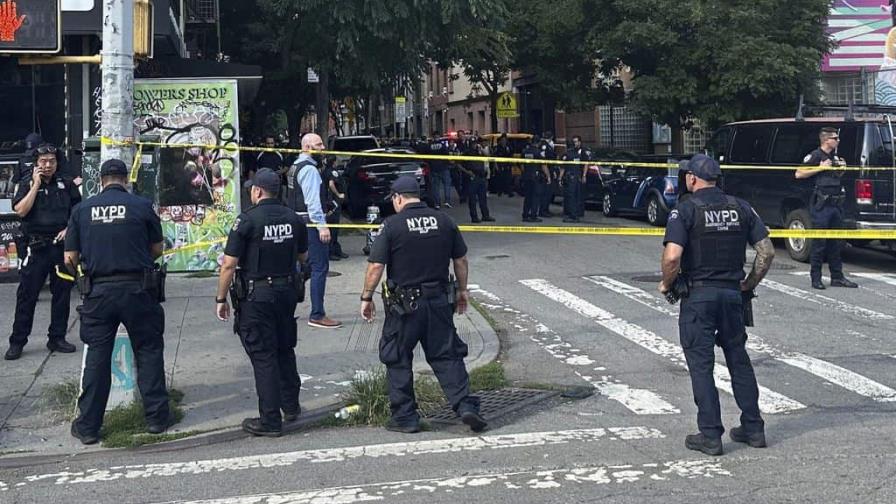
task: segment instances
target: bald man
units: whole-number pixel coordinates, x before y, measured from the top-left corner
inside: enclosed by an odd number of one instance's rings
[[[329,262],[329,252],[330,232],[326,225],[326,217],[323,208],[324,194],[327,188],[322,182],[318,166],[322,164],[323,155],[313,151],[321,151],[325,148],[321,136],[311,133],[302,137],[301,144],[302,152],[289,171],[289,185],[292,189],[288,204],[308,225],[308,261],[311,267],[311,279],[310,294],[312,307],[308,322],[309,327],[332,329],[341,327],[341,323],[327,317],[324,307],[324,299]]]

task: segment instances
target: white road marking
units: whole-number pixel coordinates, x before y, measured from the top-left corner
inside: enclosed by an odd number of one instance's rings
[[[851,273],[852,276],[869,279],[877,281],[894,286],[896,286],[896,274],[876,273]]]
[[[551,489],[585,485],[605,485],[681,479],[711,478],[733,475],[717,460],[702,459],[698,460],[683,460],[635,465],[614,465],[478,474],[444,478],[405,480],[350,486],[333,487],[316,490],[253,495],[192,501],[178,501],[174,504],[345,504],[373,501],[386,501],[398,497],[415,497],[420,501],[438,493],[453,494],[458,501],[456,492],[492,488],[504,492],[516,490]]]
[[[687,369],[687,365],[681,347],[671,343],[652,332],[618,317],[542,279],[520,280],[524,285],[584,316],[592,319],[597,323],[630,341]],[[805,408],[803,404],[759,385],[760,394],[759,403],[761,411],[768,414],[782,413]],[[726,367],[714,366],[714,376],[718,388],[733,395],[730,375]]]
[[[779,349],[763,341],[751,328],[746,345],[749,350],[767,354],[775,359],[808,372],[845,389],[881,402],[889,402],[896,401],[896,390],[847,369],[826,361],[797,352],[792,352]],[[677,318],[679,314],[666,302],[637,287],[629,285],[605,276],[590,276],[585,279],[644,305],[654,310]]]
[[[761,282],[760,287],[771,289],[781,293],[786,294],[805,301],[829,308],[833,308],[842,312],[864,318],[879,320],[892,320],[896,317],[834,299],[829,297],[809,292],[805,290],[783,284],[766,278]]]
[[[513,313],[515,328],[521,333],[527,333],[529,338],[552,356],[572,366],[581,366],[595,364],[586,352],[581,350],[564,341],[561,336],[528,314],[523,313],[508,306],[497,296],[478,287],[470,288],[471,292],[487,299],[489,303],[482,303],[488,308]],[[636,414],[675,414],[681,411],[650,390],[630,387],[608,375],[603,375],[598,378],[584,374],[577,369],[573,368],[575,374],[590,384],[601,394],[620,403]]]
[[[138,465],[118,466],[107,469],[91,469],[74,472],[62,472],[28,476],[24,478],[25,482],[32,483],[48,481],[58,485],[105,482],[123,479],[135,479],[189,475],[290,466],[299,462],[318,463],[340,462],[360,458],[401,457],[486,450],[596,442],[602,440],[625,440],[660,439],[666,437],[659,429],[637,426],[553,431],[456,438],[299,451],[218,459]]]
[[[873,280],[892,285],[896,285],[896,279],[887,274],[869,273],[850,273],[850,277],[855,277]],[[858,284],[858,289],[886,299],[889,301],[896,299],[896,295],[880,291],[877,289],[869,287],[865,283],[860,281]],[[810,272],[806,271],[790,272],[792,276],[810,277]],[[826,284],[830,284],[830,277],[823,274],[822,281]]]

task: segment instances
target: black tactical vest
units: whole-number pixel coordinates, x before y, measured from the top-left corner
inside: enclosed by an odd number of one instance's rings
[[[695,195],[690,198],[696,208],[694,225],[689,232],[688,244],[683,253],[682,270],[691,280],[738,280],[742,278],[749,230],[747,225],[745,211],[733,196],[726,196],[726,201],[721,203],[707,204]],[[734,273],[730,277],[725,273]]]
[[[245,260],[240,265],[247,279],[256,279],[270,277],[281,277],[294,274],[296,266],[296,233],[303,231],[293,211],[285,206],[278,205],[259,205],[248,210],[245,215],[252,219],[253,234],[246,248]]]
[[[60,176],[55,176],[46,183],[41,186],[31,210],[22,220],[23,224],[23,230],[26,234],[37,235],[54,235],[66,227],[72,206],[71,188]]]
[[[298,162],[292,165],[288,173],[288,191],[287,204],[294,212],[304,213],[308,212],[302,188],[299,182],[299,173],[307,166],[314,168],[313,162],[307,161]]]

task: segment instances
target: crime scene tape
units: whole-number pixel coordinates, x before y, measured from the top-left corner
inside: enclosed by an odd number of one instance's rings
[[[163,148],[200,148],[206,150],[226,150],[232,152],[244,151],[251,152],[278,152],[282,154],[298,154],[303,153],[329,155],[341,157],[362,157],[399,159],[492,162],[512,164],[565,165],[605,165],[625,167],[637,167],[661,169],[677,168],[677,163],[666,163],[627,161],[600,159],[581,161],[546,159],[531,159],[516,157],[416,154],[381,152],[365,152],[320,150],[304,151],[300,149],[245,146],[229,142],[225,144],[194,144],[182,143],[172,144],[160,142],[145,142],[130,140],[114,140],[107,137],[101,137],[101,142],[106,145],[123,146],[147,146]],[[896,171],[895,166],[885,167],[827,167],[805,166],[738,165],[722,164],[720,169],[729,171],[740,170],[788,171],[804,169],[839,171]]]
[[[571,235],[614,236],[638,236],[661,237],[665,235],[665,229],[656,227],[647,228],[631,227],[532,226],[463,225],[458,225],[459,229],[465,232]],[[770,238],[825,239],[891,240],[896,239],[896,230],[848,229],[771,229]],[[164,255],[205,248],[226,241],[226,237],[213,240],[195,243],[163,251]],[[379,228],[380,224],[327,224],[326,228],[343,229],[355,229],[366,230]],[[312,225],[318,228],[324,226]]]

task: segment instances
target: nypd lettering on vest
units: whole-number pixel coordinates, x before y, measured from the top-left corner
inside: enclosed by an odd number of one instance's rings
[[[123,205],[108,205],[106,206],[96,206],[91,208],[91,221],[94,223],[108,224],[126,219],[126,207]]]
[[[713,231],[727,231],[730,229],[739,229],[740,225],[740,217],[738,211],[734,209],[704,209],[704,215],[705,225],[708,230]]]
[[[407,226],[409,231],[421,234],[426,234],[432,231],[438,231],[438,222],[436,218],[431,216],[426,216],[424,217],[411,217],[406,219]]]
[[[288,224],[280,224],[264,225],[264,232],[263,241],[270,241],[274,243],[282,243],[288,239],[293,239],[293,228],[291,224],[287,223]]]

